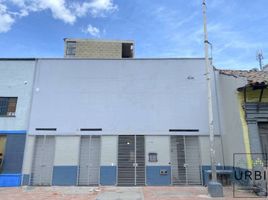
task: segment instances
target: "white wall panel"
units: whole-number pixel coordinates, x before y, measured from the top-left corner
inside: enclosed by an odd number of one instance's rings
[[[201,161],[202,165],[210,165],[210,149],[209,136],[200,136],[199,139],[200,143],[200,147]],[[225,164],[223,162],[222,145],[221,141],[221,137],[217,136],[215,138],[215,143],[216,163],[221,165]]]
[[[145,143],[146,161],[146,165],[153,166],[157,166],[161,165],[164,166],[168,166],[170,162],[170,136],[145,136]],[[157,156],[158,162],[149,162],[149,153],[157,153]]]
[[[16,114],[15,112],[16,117],[0,117],[0,130],[27,130],[30,110],[30,105],[32,94],[32,88],[33,84],[34,74],[35,60],[16,60],[4,61],[0,60],[0,97],[18,97],[17,103]]]
[[[101,166],[113,166],[117,165],[117,153],[118,145],[117,140],[118,142],[118,137],[116,136],[102,136],[101,139]]]
[[[23,174],[30,174],[31,170],[32,162],[33,157],[32,159],[34,148],[35,140],[35,136],[27,136],[25,147],[25,151],[23,165]]]
[[[207,88],[205,76],[205,68],[204,59],[139,59],[117,60],[103,60],[39,59],[36,76],[31,119],[30,133],[36,133],[35,128],[46,127],[57,128],[57,132],[63,133],[77,132],[81,128],[103,128],[103,133],[118,134],[130,134],[143,133],[148,134],[167,133],[169,129],[199,129],[199,134],[208,134],[208,129],[207,110]]]
[[[55,155],[54,165],[57,166],[77,166],[78,164],[79,157],[79,153],[80,137],[78,136],[56,136]]]

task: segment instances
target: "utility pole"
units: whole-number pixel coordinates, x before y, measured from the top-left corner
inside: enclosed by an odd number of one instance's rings
[[[202,3],[203,11],[204,32],[204,46],[205,56],[206,74],[208,95],[208,113],[209,129],[210,149],[211,169],[212,180],[208,183],[208,190],[209,194],[213,197],[223,197],[222,185],[221,184],[217,182],[217,176],[216,167],[215,156],[214,135],[213,112],[212,99],[211,78],[212,70],[212,66],[210,66],[209,55],[209,46],[207,30],[206,6],[206,0],[203,0],[203,5]]]
[[[261,50],[257,52],[256,57],[257,61],[259,62],[259,66],[261,71],[263,70],[262,61],[264,59],[262,51]]]

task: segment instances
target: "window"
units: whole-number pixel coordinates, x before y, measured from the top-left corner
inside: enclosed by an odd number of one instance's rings
[[[15,116],[17,101],[17,97],[0,97],[0,116]]]
[[[149,153],[149,162],[157,162],[158,161],[157,158],[157,153]]]
[[[122,58],[133,58],[133,48],[134,48],[132,43],[122,43]]]
[[[66,51],[66,55],[73,56],[75,55],[76,51],[76,42],[74,41],[69,41],[67,42]]]

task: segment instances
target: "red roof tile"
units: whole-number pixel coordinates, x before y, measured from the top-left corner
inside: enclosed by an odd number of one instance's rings
[[[252,71],[242,70],[219,70],[219,73],[222,74],[237,77],[243,77],[247,78],[248,84],[253,84],[251,85],[259,84],[263,84],[268,85],[268,71],[256,71],[250,70]]]

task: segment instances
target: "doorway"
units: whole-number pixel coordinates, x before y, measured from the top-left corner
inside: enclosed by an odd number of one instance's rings
[[[118,145],[118,186],[141,186],[145,185],[145,145],[144,136],[142,135],[121,135],[119,136]]]

